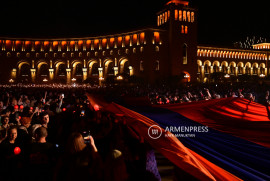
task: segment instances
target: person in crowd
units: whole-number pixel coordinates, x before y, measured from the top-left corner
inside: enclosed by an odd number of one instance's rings
[[[45,140],[48,135],[47,129],[44,127],[40,127],[35,130],[34,136],[36,140],[28,146],[27,151],[27,157],[29,170],[32,170],[32,174],[30,174],[28,180],[37,180],[37,179],[46,181],[47,180],[52,180],[53,165],[54,149],[53,144],[50,143]],[[42,178],[39,178],[40,175],[42,175]]]
[[[102,162],[99,156],[98,151],[92,136],[90,136],[90,143],[86,144],[81,134],[77,132],[73,132],[70,136],[67,142],[66,151],[66,155],[61,158],[58,162],[56,169],[55,175],[54,176],[54,180],[67,180],[65,181],[74,180],[103,180],[102,171]]]

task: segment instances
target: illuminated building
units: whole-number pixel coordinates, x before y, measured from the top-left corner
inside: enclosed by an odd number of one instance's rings
[[[197,10],[190,7],[188,1],[172,0],[167,3],[162,11],[157,13],[157,27],[153,28],[141,29],[135,31],[104,36],[93,37],[51,39],[40,39],[12,38],[4,37],[0,38],[0,59],[2,63],[0,69],[0,77],[2,82],[25,82],[42,83],[45,79],[49,82],[57,82],[68,83],[96,80],[100,82],[104,81],[110,77],[114,77],[115,80],[122,81],[125,76],[133,76],[141,77],[150,82],[167,77],[184,75],[182,77],[188,81],[195,81],[206,82],[209,78],[210,74],[216,72],[222,72],[231,76],[238,76],[242,74],[257,75],[261,77],[268,74],[269,67],[267,63],[269,57],[267,49],[270,48],[269,44],[263,44],[255,45],[253,50],[198,46],[197,43]]]

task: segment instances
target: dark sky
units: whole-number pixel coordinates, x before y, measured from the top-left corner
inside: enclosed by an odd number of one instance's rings
[[[78,37],[108,34],[118,32],[123,32],[140,28],[155,26],[156,22],[156,12],[162,9],[167,0],[116,0],[112,1],[90,0],[75,0],[71,1],[63,0],[36,0],[35,2],[26,0],[10,0],[0,2],[1,21],[0,30],[0,36],[19,37],[39,37],[43,38],[50,37]],[[268,9],[267,1],[238,1],[190,0],[191,6],[197,8],[199,13],[198,22],[198,38],[199,44],[226,46],[230,46],[236,41],[243,40],[248,36],[261,36],[269,39],[270,19],[270,12]]]

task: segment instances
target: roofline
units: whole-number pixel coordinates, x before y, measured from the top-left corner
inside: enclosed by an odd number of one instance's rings
[[[127,35],[138,33],[140,33],[144,31],[154,31],[165,32],[166,30],[155,28],[143,28],[145,29],[141,29],[128,32],[115,34],[104,35],[100,36],[86,37],[66,38],[24,38],[4,37],[0,37],[1,40],[33,40],[40,41],[53,40],[57,41],[56,40],[60,41],[67,40],[82,40],[97,39],[101,39],[111,37]]]
[[[265,50],[263,51],[250,49],[250,50],[245,49],[233,48],[224,48],[216,47],[202,46],[197,46],[197,49],[211,49],[222,50],[220,49],[230,51],[236,51],[249,52],[264,53],[269,53],[269,51],[265,51]]]

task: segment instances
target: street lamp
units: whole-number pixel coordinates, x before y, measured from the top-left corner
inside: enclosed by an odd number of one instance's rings
[[[259,76],[260,78],[264,78],[266,76],[264,74],[260,74]]]
[[[123,77],[122,76],[118,76],[117,79],[118,80],[123,80]]]

